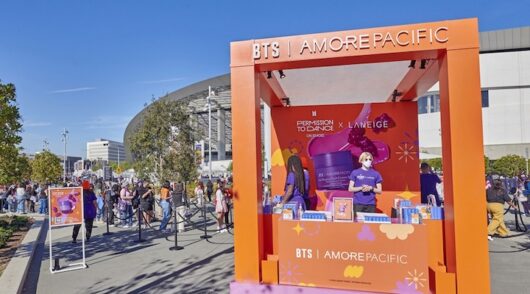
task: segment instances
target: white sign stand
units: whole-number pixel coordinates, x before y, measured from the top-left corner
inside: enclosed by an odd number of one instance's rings
[[[82,230],[81,229],[82,239],[82,262],[69,264],[64,269],[55,270],[53,265],[54,261],[53,254],[53,246],[52,229],[55,227],[61,227],[75,225],[77,224],[52,225],[52,218],[51,211],[52,213],[51,202],[51,190],[66,189],[64,188],[48,188],[48,201],[49,217],[48,215],[49,223],[49,245],[50,267],[50,271],[52,274],[56,273],[69,271],[87,268],[86,262],[85,247],[85,241],[86,231],[84,219],[84,205],[83,190],[81,190],[80,202],[81,204],[81,216],[82,220],[81,224]]]

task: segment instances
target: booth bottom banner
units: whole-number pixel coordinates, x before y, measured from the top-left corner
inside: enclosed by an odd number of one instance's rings
[[[297,221],[280,220],[278,224],[279,244],[279,283],[283,284],[312,287],[321,287],[394,293],[429,293],[427,229],[425,225],[397,224],[382,224]]]

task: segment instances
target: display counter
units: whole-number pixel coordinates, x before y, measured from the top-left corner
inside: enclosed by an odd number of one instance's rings
[[[392,293],[412,292],[417,293],[429,293],[429,263],[434,262],[435,257],[429,258],[429,238],[428,226],[439,226],[442,221],[430,222],[421,225],[403,224],[384,224],[345,222],[321,222],[277,219],[278,241],[279,284],[315,287],[373,291]]]

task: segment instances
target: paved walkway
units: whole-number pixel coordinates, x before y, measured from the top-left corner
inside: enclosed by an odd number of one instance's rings
[[[51,274],[50,271],[48,239],[44,245],[42,238],[35,261],[30,269],[29,277],[24,286],[24,293],[171,293],[228,293],[228,285],[233,276],[233,235],[229,233],[213,234],[213,238],[206,240],[200,239],[201,231],[192,230],[178,235],[179,245],[185,248],[179,251],[168,250],[174,243],[173,235],[163,234],[151,229],[143,232],[142,237],[147,241],[140,243],[134,243],[138,238],[138,232],[134,229],[111,228],[112,236],[102,236],[106,228],[105,224],[97,224],[90,242],[86,244],[86,257],[88,268],[73,271]],[[54,241],[54,256],[61,256],[61,266],[81,260],[81,243],[71,244],[72,227],[53,229]],[[211,216],[208,225],[211,230],[215,225]]]
[[[229,233],[217,234],[207,241],[200,239],[201,231],[191,230],[179,235],[179,245],[186,247],[180,251],[168,251],[173,244],[171,236],[166,237],[149,229],[143,237],[148,241],[141,243],[134,243],[138,238],[137,230],[112,228],[113,236],[102,236],[105,229],[104,224],[96,224],[91,241],[87,245],[87,263],[89,268],[75,271],[53,274],[49,273],[48,240],[43,244],[47,234],[42,235],[37,254],[28,274],[29,278],[24,287],[24,293],[181,293],[228,293],[228,286],[233,277],[233,235]],[[525,233],[513,233],[514,237],[489,241],[490,255],[492,293],[527,293],[529,283],[528,277],[530,270],[530,232]],[[55,254],[61,256],[61,264],[66,264],[66,259],[73,260],[80,258],[81,244],[70,244],[71,228],[54,229],[54,239],[57,245],[54,249]],[[513,215],[508,214],[506,218],[508,226],[513,229]],[[209,229],[213,229],[215,225],[210,215]],[[530,218],[526,217],[524,222],[530,224]]]

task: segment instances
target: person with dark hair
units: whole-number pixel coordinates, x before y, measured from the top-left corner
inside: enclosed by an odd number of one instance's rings
[[[486,192],[487,204],[487,212],[491,215],[491,219],[488,228],[488,239],[492,240],[493,235],[497,234],[502,237],[506,237],[509,232],[504,222],[504,204],[507,203],[514,208],[512,201],[505,189],[503,183],[500,179],[494,179],[492,187],[488,188]]]
[[[293,155],[289,157],[286,168],[287,175],[283,198],[281,203],[282,207],[286,202],[297,202],[298,206],[305,210],[306,206],[304,198],[304,194],[306,194],[306,184],[309,180],[308,173],[304,173],[301,160],[297,155]]]
[[[83,190],[83,199],[84,219],[86,234],[86,241],[88,242],[91,236],[94,218],[96,217],[97,211],[97,199],[93,190],[93,185],[89,183],[86,179],[82,184]],[[76,243],[79,232],[81,226],[82,225],[78,224],[74,226],[72,236],[72,243]]]
[[[372,213],[376,211],[376,199],[375,195],[382,193],[382,177],[379,172],[378,172],[372,168],[373,158],[372,154],[368,152],[363,152],[359,157],[359,162],[362,166],[359,168],[352,171],[349,177],[350,181],[348,191],[353,192],[354,200],[354,213],[361,212],[365,212]]]
[[[140,208],[143,214],[143,215],[145,222],[146,227],[150,225],[152,216],[154,197],[152,187],[147,183],[149,182],[145,181],[144,180],[142,189],[139,190],[140,200]]]
[[[213,193],[213,184],[211,180],[212,179],[209,179],[206,184],[206,192],[208,199],[209,202],[212,202],[211,197]]]
[[[422,162],[420,166],[421,172],[420,176],[421,196],[421,203],[427,204],[429,203],[428,196],[433,195],[436,201],[436,206],[441,206],[440,198],[438,192],[436,188],[436,184],[442,183],[440,179],[432,170],[428,163]]]
[[[170,219],[171,215],[170,196],[171,198],[170,191],[170,185],[169,181],[165,181],[160,191],[160,207],[161,205],[163,211],[163,215],[160,226],[160,231],[164,232]]]

